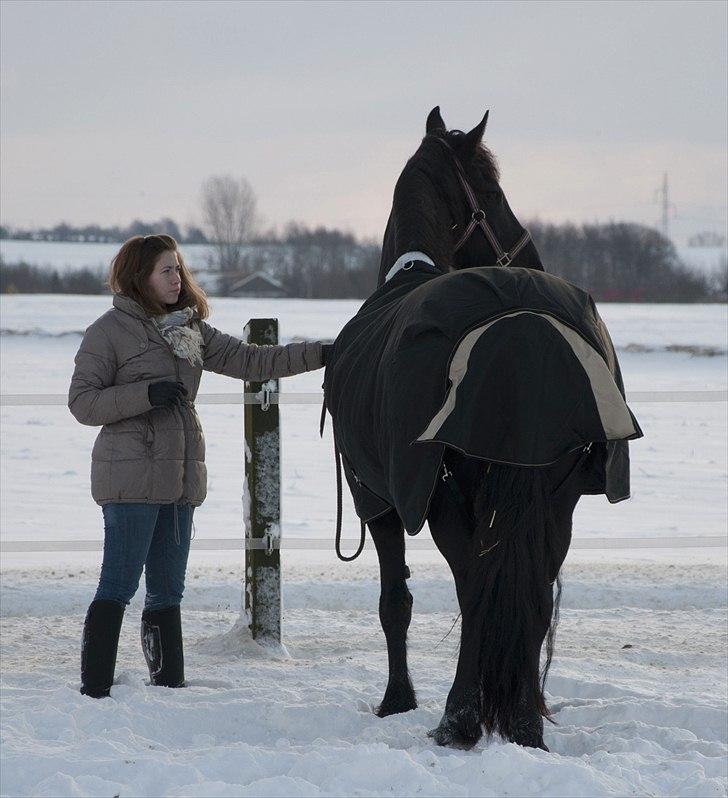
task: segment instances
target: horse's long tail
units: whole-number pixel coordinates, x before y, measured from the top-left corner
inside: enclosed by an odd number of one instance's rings
[[[555,606],[553,598],[553,563],[558,562],[552,553],[554,525],[551,517],[547,478],[542,469],[490,464],[484,471],[475,502],[474,562],[465,591],[464,611],[469,613],[480,641],[479,657],[482,691],[482,721],[488,733],[497,732],[510,740],[518,735],[518,726],[527,715],[550,717],[542,691],[551,659],[560,592],[559,583]],[[545,635],[547,639],[547,657],[543,673],[539,675],[539,654]]]

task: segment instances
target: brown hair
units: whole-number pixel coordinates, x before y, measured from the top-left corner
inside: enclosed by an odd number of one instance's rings
[[[112,261],[108,281],[109,286],[113,293],[124,295],[134,300],[151,315],[159,315],[184,308],[193,306],[197,309],[196,317],[203,320],[209,316],[209,308],[206,295],[202,288],[198,285],[179,252],[175,239],[167,235],[134,236],[124,243]],[[180,266],[181,288],[177,303],[172,306],[162,305],[152,294],[148,285],[148,278],[152,274],[158,257],[166,250],[176,252]]]

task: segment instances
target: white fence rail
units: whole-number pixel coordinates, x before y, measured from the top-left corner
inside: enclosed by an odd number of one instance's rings
[[[728,538],[720,536],[690,537],[593,538],[572,538],[570,549],[601,550],[679,548],[727,548]],[[8,541],[0,544],[0,554],[61,551],[100,552],[103,547],[103,540],[37,540],[33,541]],[[192,540],[192,548],[202,551],[247,550],[265,550],[268,545],[265,540],[253,539],[243,541],[239,538],[209,538]],[[332,541],[325,538],[287,538],[280,541],[274,541],[272,548],[287,550],[332,550]],[[407,537],[407,550],[435,550],[435,545],[431,539]],[[344,548],[355,549],[359,544],[359,539],[346,539],[341,541]]]
[[[610,550],[631,549],[684,548],[728,548],[728,537],[723,536],[604,538],[574,538],[570,546],[574,549]],[[728,403],[728,390],[664,390],[660,391],[633,391],[626,396],[629,403]],[[60,551],[101,551],[103,542],[94,540],[37,540],[33,541],[6,541],[0,543],[0,554]],[[0,407],[35,406],[64,406],[68,403],[66,394],[0,394]],[[243,541],[238,538],[209,538],[193,541],[193,549],[207,551],[240,550],[244,547],[253,550],[270,545],[264,541],[253,540]],[[234,405],[260,404],[263,400],[261,393],[237,393],[199,393],[194,402],[201,404]],[[322,405],[323,392],[270,393],[269,400],[271,404],[310,405]],[[291,549],[324,550],[331,548],[332,542],[326,538],[286,538],[276,544],[276,548]],[[408,549],[435,549],[431,538],[410,538],[407,542]],[[342,540],[345,547],[357,547],[358,540]]]
[[[634,391],[627,394],[627,401],[631,403],[671,403],[684,402],[699,403],[728,402],[728,390],[666,390],[662,391]],[[0,407],[66,405],[68,397],[64,394],[0,394]],[[195,400],[195,404],[225,404],[229,405],[252,404],[260,404],[262,400],[261,393],[214,393],[198,394]],[[323,398],[323,392],[282,392],[271,394],[270,400],[271,404],[306,404],[321,405]]]

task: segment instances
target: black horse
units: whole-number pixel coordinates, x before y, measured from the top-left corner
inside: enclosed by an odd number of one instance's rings
[[[378,290],[336,340],[326,374],[326,401],[334,421],[334,434],[360,517],[367,523],[379,557],[381,581],[379,611],[388,649],[389,681],[377,714],[382,717],[407,711],[418,706],[408,670],[406,639],[414,602],[406,583],[405,532],[416,533],[426,518],[434,540],[453,573],[462,618],[461,641],[457,671],[440,725],[429,734],[441,745],[474,746],[484,730],[520,744],[545,749],[542,719],[550,716],[542,692],[552,652],[560,586],[557,578],[570,544],[573,511],[581,494],[605,492],[613,502],[627,497],[626,440],[642,434],[625,404],[617,422],[603,420],[573,437],[557,457],[539,452],[530,458],[473,456],[470,445],[446,437],[447,402],[421,435],[396,451],[391,441],[440,389],[439,368],[429,368],[412,391],[392,385],[407,368],[413,352],[433,354],[439,345],[449,360],[450,409],[465,401],[466,426],[489,430],[518,421],[521,437],[537,439],[547,422],[511,408],[520,398],[505,391],[482,390],[474,403],[454,396],[469,356],[474,361],[478,337],[492,325],[480,323],[481,306],[496,295],[501,333],[491,331],[485,351],[494,370],[510,384],[520,383],[547,361],[569,371],[573,395],[562,402],[595,416],[597,403],[618,407],[624,395],[611,343],[588,295],[545,273],[535,246],[512,212],[501,189],[495,158],[481,142],[489,114],[470,132],[448,131],[436,107],[427,118],[426,136],[398,179],[383,244]],[[586,317],[590,326],[562,356],[564,336],[572,335]],[[584,384],[612,399],[583,402]],[[593,422],[578,422],[579,410],[569,411],[566,427],[584,429]],[[391,394],[405,395],[405,407],[390,412]],[[431,309],[433,291],[446,298],[444,309]],[[578,346],[597,353],[598,365],[588,353],[577,363]],[[602,371],[585,383],[580,375],[591,367]],[[539,668],[544,639],[547,643],[544,669]],[[470,302],[470,293],[481,291],[485,299]],[[382,440],[382,426],[395,428]],[[606,489],[610,473],[622,470]],[[491,438],[480,447],[493,452]],[[498,342],[506,340],[509,348],[500,352]],[[433,327],[440,337],[428,338]]]

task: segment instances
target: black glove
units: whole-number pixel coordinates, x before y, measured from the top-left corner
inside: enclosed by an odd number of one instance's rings
[[[150,404],[154,406],[161,406],[169,408],[181,405],[188,392],[182,382],[164,381],[149,384],[148,391],[148,396]]]
[[[321,357],[322,365],[325,366],[327,362],[327,360],[331,353],[333,349],[333,344],[327,344],[321,343]]]

